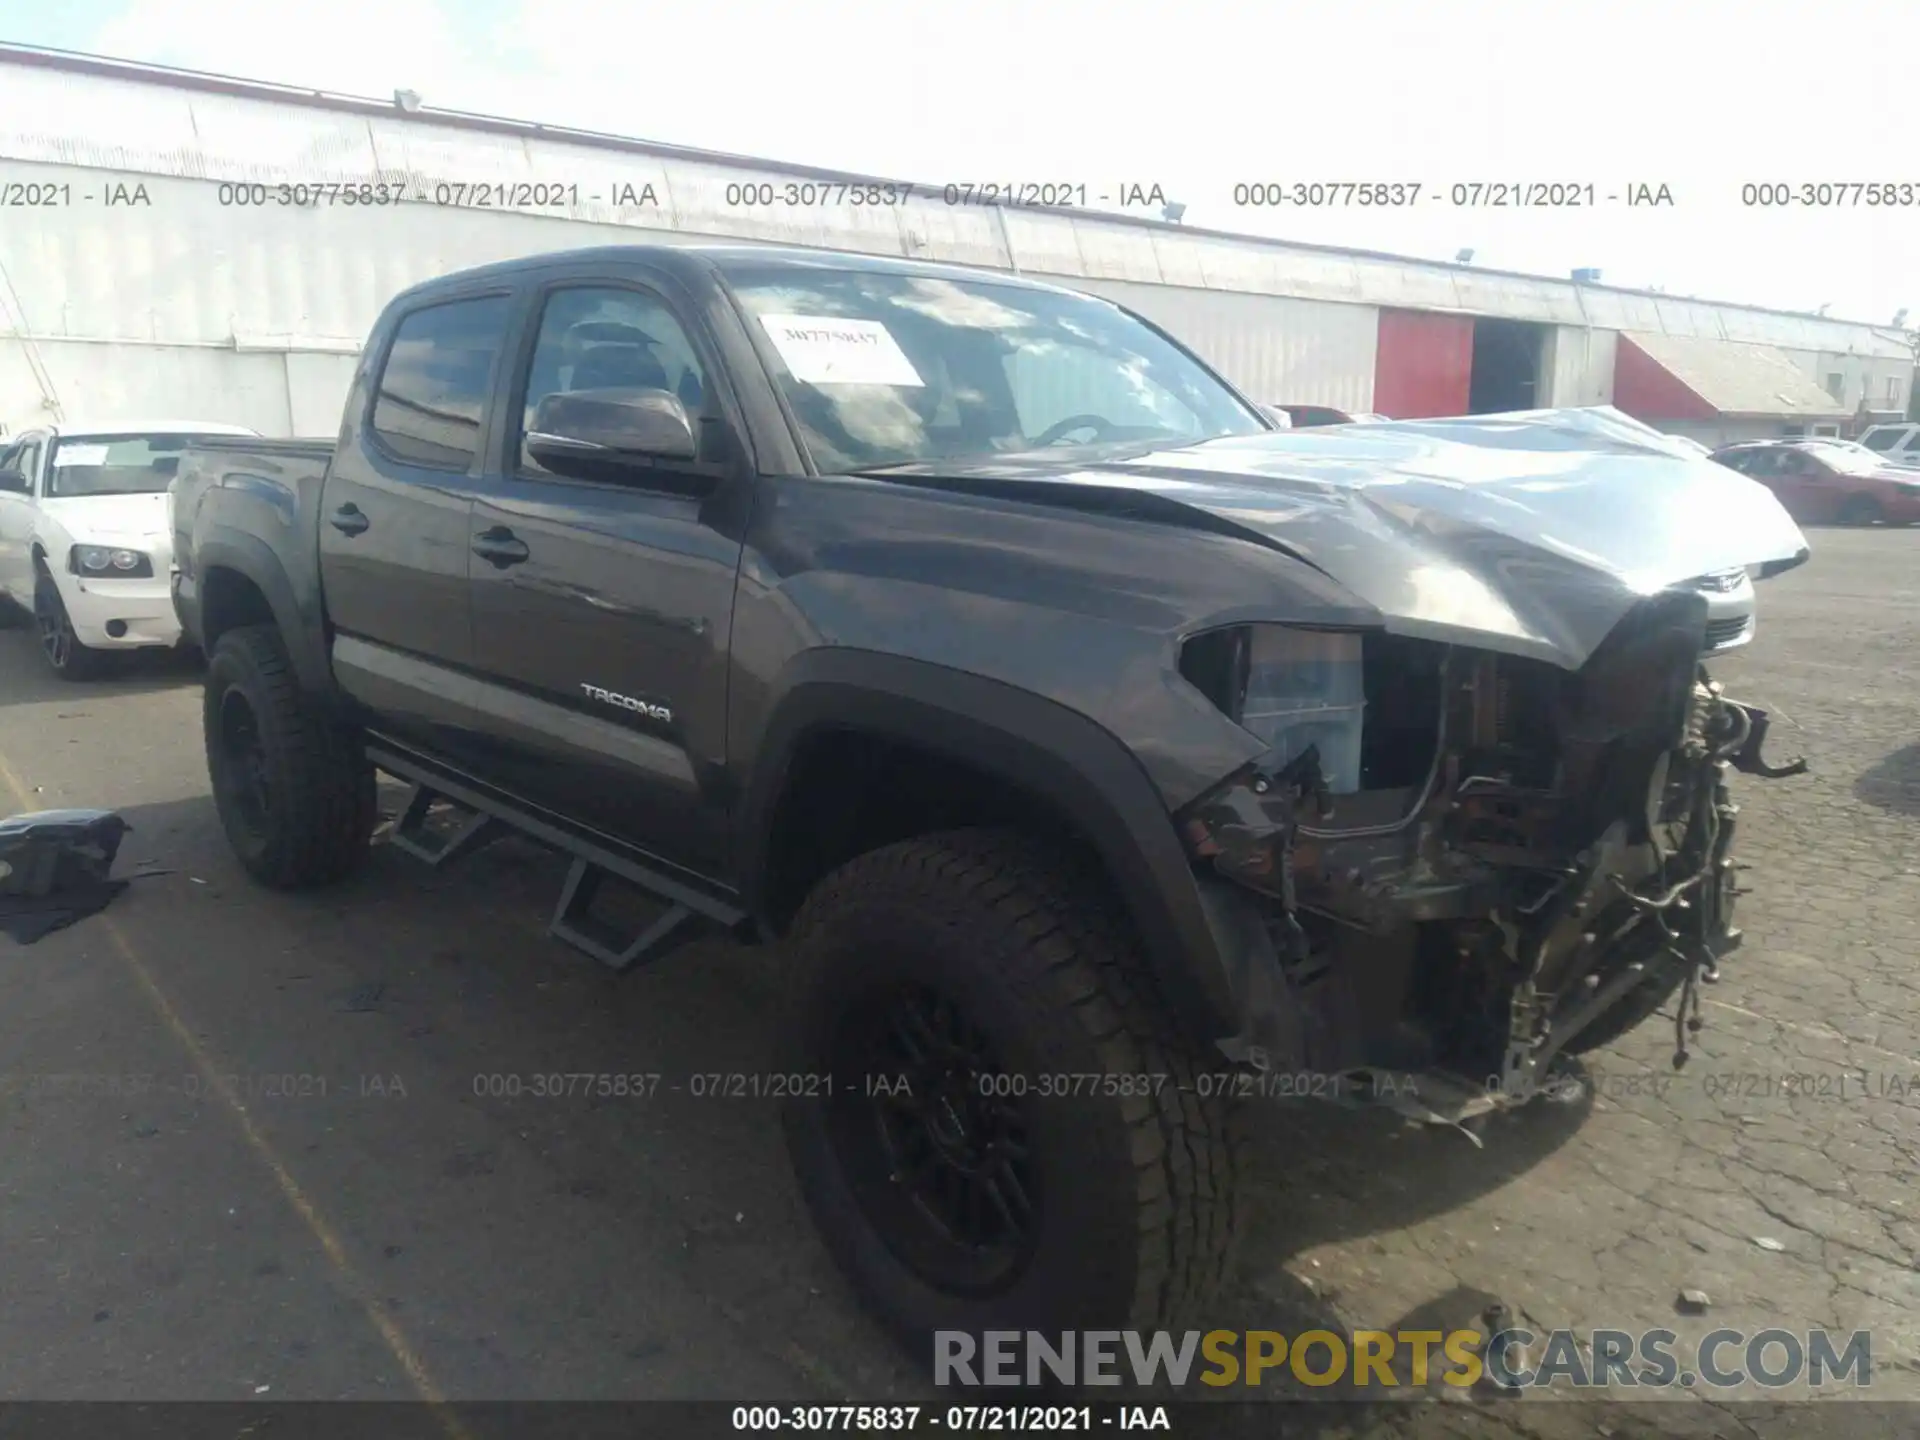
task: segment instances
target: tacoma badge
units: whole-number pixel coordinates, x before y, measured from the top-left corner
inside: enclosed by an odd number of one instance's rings
[[[662,723],[670,723],[673,719],[671,710],[667,707],[613,692],[598,686],[583,682],[581,688],[588,697],[602,703],[625,709]]]

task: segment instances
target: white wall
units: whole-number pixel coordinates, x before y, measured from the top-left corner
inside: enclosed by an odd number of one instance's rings
[[[174,81],[86,74],[0,61],[0,159],[9,162],[9,178],[32,179],[35,167],[79,166],[98,181],[180,177],[270,184],[355,181],[403,175],[430,191],[435,183],[554,182],[578,184],[579,198],[545,212],[564,222],[852,249],[1090,279],[1109,279],[1235,293],[1496,315],[1562,326],[1651,331],[1846,354],[1909,358],[1897,339],[1861,324],[1476,270],[1472,267],[1120,222],[1092,212],[1009,211],[946,203],[937,187],[923,185],[906,205],[852,205],[805,195],[795,206],[728,203],[728,189],[742,182],[812,183],[776,162],[689,155],[659,147],[614,147],[527,124],[490,132],[369,102],[352,111],[297,103],[291,92],[213,93]],[[654,186],[656,199],[642,207],[616,203],[614,186]],[[309,211],[299,218],[324,230],[339,218]],[[351,211],[350,226],[377,219],[377,211]]]
[[[1848,374],[1848,409],[1869,384],[1881,409],[1888,376],[1910,383],[1912,357],[1896,340],[1867,326],[1387,257],[1120,223],[1094,215],[948,205],[936,190],[897,206],[728,204],[728,187],[765,181],[780,191],[797,176],[771,162],[727,161],[594,145],[551,133],[488,133],[378,107],[360,113],[0,62],[0,155],[9,180],[69,185],[73,204],[8,212],[0,236],[0,302],[15,294],[25,323],[0,304],[0,424],[43,418],[43,396],[18,351],[18,333],[40,337],[57,392],[114,408],[189,409],[282,433],[315,433],[345,381],[341,359],[357,345],[385,301],[405,286],[467,265],[577,245],[715,239],[813,245],[1019,270],[1115,294],[1173,329],[1263,400],[1371,407],[1376,306],[1510,316],[1554,327],[1542,378],[1549,404],[1598,404],[1611,398],[1613,330],[1627,329],[1763,343],[1800,353],[1820,384],[1834,368]],[[405,176],[412,191],[432,196],[437,186],[560,181],[578,186],[581,199],[533,211],[436,205],[267,207],[221,205],[219,185],[358,181]],[[145,186],[146,206],[106,206],[108,186]],[[619,186],[654,190],[648,204],[618,202]],[[226,361],[184,354],[197,348],[227,353]]]
[[[1378,334],[1378,312],[1375,307],[1272,296],[1243,295],[1119,281],[1041,277],[1086,290],[1125,305],[1178,337],[1256,401],[1269,404],[1322,404],[1358,413],[1371,410]]]
[[[243,425],[269,435],[290,435],[285,360],[278,354],[236,354],[211,348],[144,343],[102,344],[40,341],[38,351],[42,367],[52,381],[66,420],[92,423],[128,415],[189,419]],[[20,341],[0,338],[0,422],[12,432],[59,419],[47,404]],[[338,412],[345,390],[333,398],[335,413],[322,430],[330,436],[338,427]]]
[[[33,213],[32,223],[0,231],[0,264],[19,302],[0,310],[0,422],[15,428],[49,418],[16,329],[33,337],[64,411],[182,415],[247,425],[271,435],[332,436],[362,338],[393,293],[451,270],[554,249],[596,244],[685,242],[706,237],[506,211],[417,207],[241,207],[223,203],[218,182],[152,176],[143,182],[148,203],[129,207],[74,206]],[[1036,275],[1109,296],[1167,327],[1260,401],[1322,404],[1363,411],[1371,406],[1378,312],[1371,306],[1080,277]],[[40,181],[99,191],[98,174],[69,167],[25,167]]]
[[[1831,393],[1830,376],[1837,375],[1843,377],[1838,398],[1849,414],[1858,409],[1863,399],[1871,410],[1905,412],[1914,371],[1912,361],[1830,352],[1787,350],[1789,357],[1823,389]]]
[[[1542,406],[1581,407],[1612,404],[1615,359],[1618,337],[1616,332],[1571,326],[1554,326],[1548,333],[1542,356]]]

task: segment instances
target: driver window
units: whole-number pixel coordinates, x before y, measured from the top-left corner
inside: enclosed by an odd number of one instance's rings
[[[1043,346],[1025,346],[1006,356],[1005,370],[1023,435],[1031,440],[1074,416],[1098,417],[1114,428],[1143,428],[1177,432],[1192,431],[1197,419],[1184,405],[1141,375],[1086,347],[1048,343]]]
[[[549,473],[526,451],[525,432],[531,428],[539,402],[548,396],[593,389],[660,389],[678,395],[695,425],[707,408],[704,372],[686,332],[662,300],[640,291],[611,288],[581,288],[556,291],[546,301],[524,396],[520,464],[524,471],[538,475]]]

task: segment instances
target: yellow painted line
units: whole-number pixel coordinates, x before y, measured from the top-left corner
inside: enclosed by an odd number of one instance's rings
[[[422,1401],[428,1403],[450,1440],[471,1440],[469,1433],[452,1412],[425,1364],[393,1320],[382,1309],[374,1291],[354,1267],[335,1231],[298,1183],[254,1121],[245,1104],[220,1079],[224,1072],[194,1035],[113,918],[103,912],[98,919],[164,1025],[178,1041],[208,1085],[208,1092],[219,1096],[234,1117],[249,1148],[268,1171],[293,1209],[315,1238],[344,1289],[356,1300]],[[24,811],[34,809],[34,802],[4,756],[0,756],[0,781]]]

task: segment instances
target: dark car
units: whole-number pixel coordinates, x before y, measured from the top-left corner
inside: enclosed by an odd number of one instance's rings
[[[902,1332],[1178,1327],[1222,1282],[1237,1224],[1237,1101],[1255,1095],[1357,1100],[1448,1123],[1530,1101],[1564,1058],[1612,1040],[1711,977],[1735,945],[1732,770],[1762,773],[1767,717],[1708,681],[1706,574],[1777,574],[1807,557],[1802,533],[1761,487],[1675,452],[1622,416],[1582,411],[1284,433],[1175,339],[1111,302],[1007,275],[863,256],[751,248],[622,247],[522,259],[433,280],[394,299],[372,329],[335,442],[213,442],[189,451],[175,489],[180,617],[209,654],[202,721],[214,799],[230,844],[258,882],[291,890],[342,878],[367,858],[379,769],[413,784],[391,846],[439,864],[516,831],[573,858],[551,932],[620,969],[707,925],[770,943],[790,993],[774,1023],[781,1049],[751,1093],[780,1099],[798,1184],[832,1252],[874,1310]],[[662,907],[621,931],[594,897],[618,880]]]
[[[1828,438],[1820,439],[1746,442],[1715,450],[1712,459],[1768,487],[1797,521],[1865,526],[1880,523],[1903,525],[1920,523],[1920,472],[1890,464],[1884,456],[1853,442]]]

